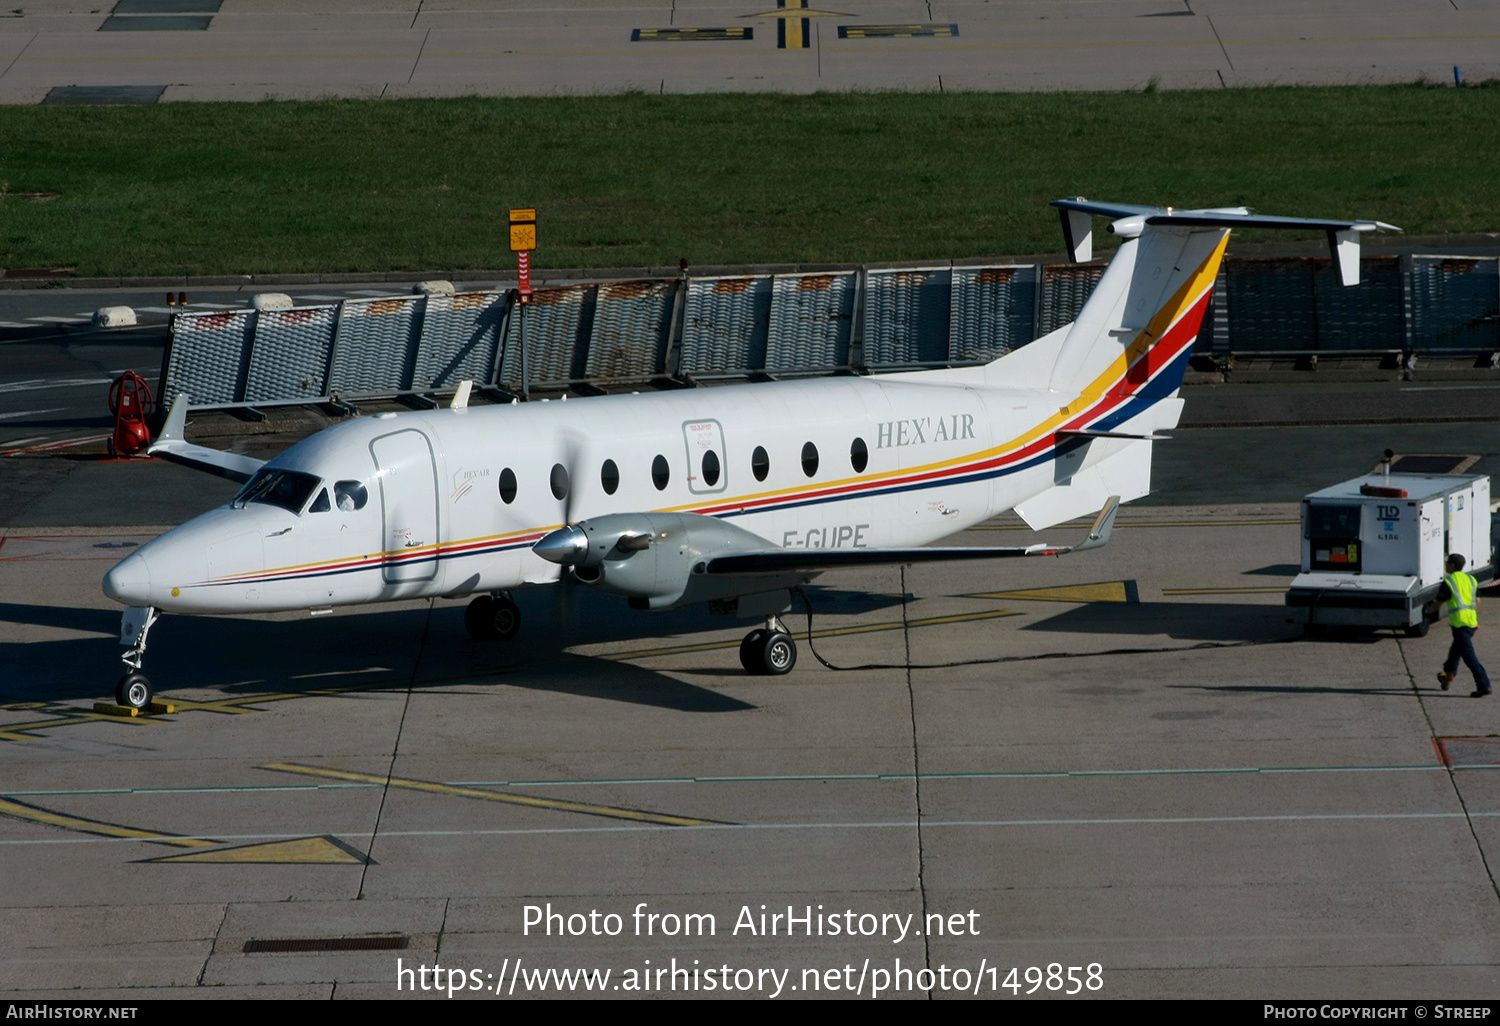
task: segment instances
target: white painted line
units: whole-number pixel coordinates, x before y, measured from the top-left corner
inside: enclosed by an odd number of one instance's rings
[[[13,328],[22,328],[32,326],[28,323],[24,322],[0,321],[0,327]]]
[[[309,294],[299,294],[293,298],[301,300],[325,301],[324,302],[341,300],[346,297],[331,295]]]
[[[112,383],[111,379],[105,378],[90,378],[86,379],[32,379],[15,382],[0,384],[0,394],[56,388],[82,387],[86,386],[107,385]]]
[[[923,828],[984,828],[1030,826],[1116,826],[1238,823],[1436,820],[1486,819],[1500,817],[1500,812],[1437,812],[1429,813],[1306,814],[1250,816],[964,821],[922,821]],[[689,833],[711,831],[916,829],[915,820],[888,822],[844,822],[719,824],[699,826],[647,825],[503,829],[378,831],[378,837],[474,837],[636,832]],[[344,837],[369,838],[368,828],[345,831],[321,828],[288,834],[249,834],[182,835],[180,839],[194,839],[224,842],[300,838],[317,831]],[[0,846],[147,842],[163,838],[88,837],[57,839],[0,840]]]
[[[8,443],[13,447],[5,449],[0,449],[0,456],[11,456],[26,452],[33,452],[70,447],[102,441],[111,437],[109,433],[83,437],[23,447],[23,443],[35,441],[39,438],[45,438],[51,436],[37,436],[37,438],[23,439],[16,442]]]
[[[43,316],[28,318],[28,320],[33,322],[54,323],[70,324],[75,323],[87,323],[90,318],[86,316],[82,318],[77,317]]]
[[[48,413],[61,411],[68,408],[48,408],[50,409],[21,411],[6,413],[0,413],[0,420],[11,419],[34,415],[39,415]]]
[[[177,307],[137,307],[137,312],[142,312],[158,314],[171,314],[176,312]]]
[[[409,293],[395,292],[388,290],[356,289],[358,290],[350,290],[350,294],[371,297],[393,297],[409,295]]]

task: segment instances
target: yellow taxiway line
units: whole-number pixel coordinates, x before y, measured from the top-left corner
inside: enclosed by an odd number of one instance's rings
[[[0,798],[0,814],[70,830],[78,831],[108,837],[146,840],[181,847],[198,848],[215,846],[219,841],[185,837],[67,815],[5,798]]]
[[[449,785],[433,782],[346,771],[288,763],[271,763],[258,768],[269,770],[364,783],[371,783],[431,793],[443,794],[550,810],[572,812],[670,826],[699,826],[724,825],[722,821],[709,820],[615,807],[575,802]]]

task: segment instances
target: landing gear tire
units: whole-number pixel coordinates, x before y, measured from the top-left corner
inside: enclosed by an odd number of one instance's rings
[[[744,669],[751,675],[761,675],[766,673],[762,659],[762,643],[768,632],[763,628],[759,628],[750,632],[742,641],[739,652],[740,660]]]
[[[146,710],[152,702],[153,690],[150,681],[145,675],[138,672],[130,672],[121,677],[116,686],[115,693],[117,705],[138,710]]]
[[[1416,623],[1408,626],[1404,628],[1404,633],[1406,637],[1415,638],[1425,637],[1429,633],[1430,625],[1425,618]]]
[[[762,649],[762,658],[765,668],[764,672],[770,675],[785,675],[796,665],[797,651],[794,640],[790,635],[780,632],[772,632],[764,639]]]
[[[497,597],[485,595],[475,598],[466,609],[464,619],[466,631],[475,639],[484,641],[509,640],[516,636],[521,627],[521,613],[514,601],[504,596]]]

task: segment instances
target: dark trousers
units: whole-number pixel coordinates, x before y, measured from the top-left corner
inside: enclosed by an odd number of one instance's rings
[[[1453,639],[1443,670],[1449,674],[1456,673],[1460,659],[1469,668],[1475,679],[1478,690],[1487,692],[1491,690],[1491,684],[1484,668],[1476,656],[1473,645],[1473,635],[1476,629],[1471,627],[1450,627]]]

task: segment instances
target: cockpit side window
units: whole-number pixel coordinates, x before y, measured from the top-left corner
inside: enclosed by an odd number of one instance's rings
[[[368,493],[366,487],[358,481],[349,480],[335,482],[334,489],[335,500],[339,509],[346,512],[362,509],[368,500]]]
[[[313,475],[295,471],[262,467],[250,480],[232,502],[233,508],[242,508],[249,502],[265,503],[285,509],[298,515],[309,498],[320,483],[320,479]]]
[[[331,504],[328,497],[328,493],[326,488],[320,490],[318,495],[309,508],[308,512],[315,513],[328,512],[331,508]]]

